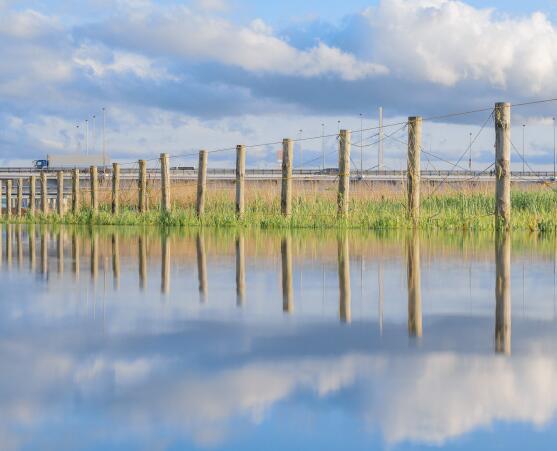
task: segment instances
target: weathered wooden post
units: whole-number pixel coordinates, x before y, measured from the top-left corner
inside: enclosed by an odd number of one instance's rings
[[[414,231],[408,242],[407,249],[407,278],[408,300],[408,332],[410,337],[422,337],[422,321],[421,298],[421,280],[420,257],[420,248],[418,231]]]
[[[348,214],[349,200],[350,167],[351,134],[351,130],[341,130],[339,137],[339,161],[338,165],[339,171],[338,204],[338,215],[342,218],[346,218]]]
[[[511,354],[511,243],[510,232],[506,230],[497,229],[495,241],[496,265],[496,290],[495,351],[498,353]]]
[[[196,245],[197,263],[198,275],[199,291],[200,303],[207,303],[207,278],[206,255],[204,235],[202,231],[198,231],[196,238]]]
[[[119,210],[119,201],[120,179],[120,167],[119,163],[113,163],[112,186],[112,214],[117,214]]]
[[[36,176],[32,175],[29,179],[29,203],[28,210],[31,215],[35,214],[36,192]]]
[[[167,153],[161,153],[160,156],[161,178],[161,210],[166,213],[170,212],[171,207],[170,190],[170,183],[169,162],[169,158]]]
[[[291,139],[283,139],[282,162],[282,178],[281,201],[281,212],[283,216],[291,216],[291,202],[292,180],[292,167],[293,147],[293,143]]]
[[[138,238],[138,257],[139,263],[138,267],[139,275],[139,286],[142,291],[145,289],[147,280],[147,252],[145,238],[140,234]]]
[[[139,169],[138,192],[138,206],[139,212],[144,213],[147,211],[146,196],[147,185],[147,181],[146,160],[139,160],[138,165],[139,163]]]
[[[90,195],[91,203],[91,208],[93,213],[98,213],[98,172],[96,166],[90,166],[90,187],[91,191]]]
[[[63,216],[64,214],[64,174],[62,171],[58,171],[57,176],[57,212],[59,216]]]
[[[78,168],[74,168],[72,175],[72,211],[75,215],[78,213],[80,206],[80,172]]]
[[[339,290],[339,317],[341,322],[346,323],[351,323],[351,297],[350,274],[349,247],[348,238],[346,233],[343,233],[338,239],[337,243],[338,249],[338,268]]]
[[[8,219],[12,218],[11,217],[12,209],[12,180],[10,179],[6,181],[6,208],[7,206],[6,213]]]
[[[235,244],[236,252],[236,285],[237,305],[239,306],[243,305],[244,301],[245,285],[245,259],[244,236],[241,230],[236,238]]]
[[[48,212],[48,191],[47,176],[46,172],[42,171],[41,174],[41,209],[43,214],[46,215]]]
[[[288,313],[292,313],[294,305],[293,304],[292,268],[292,238],[290,234],[287,234],[281,241],[282,286],[283,312]]]
[[[245,175],[245,165],[246,149],[244,145],[237,145],[236,150],[236,211],[237,217],[241,219],[244,214],[244,197]]]
[[[206,150],[201,150],[199,153],[198,178],[197,185],[197,191],[196,212],[198,217],[201,217],[203,215],[205,206],[206,184],[207,174],[207,164],[208,154]]]
[[[22,216],[23,206],[23,178],[20,177],[18,180],[17,199],[17,216],[20,217]]]
[[[496,103],[494,112],[495,124],[495,137],[496,159],[495,163],[496,185],[496,206],[495,217],[496,227],[507,229],[510,227],[511,213],[511,201],[510,197],[511,183],[510,160],[511,126],[510,121],[511,111],[511,107],[510,103]]]
[[[119,242],[119,238],[118,234],[114,233],[112,235],[112,262],[113,282],[113,286],[116,291],[119,287],[120,273],[120,265]]]
[[[169,292],[170,286],[170,240],[169,240],[166,232],[163,232],[161,239],[161,260],[162,258],[161,267],[161,293],[166,294]]]
[[[421,170],[420,159],[421,149],[422,127],[422,117],[408,117],[408,145],[407,168],[408,212],[409,219],[413,222],[414,226],[418,225],[420,214],[420,178]]]

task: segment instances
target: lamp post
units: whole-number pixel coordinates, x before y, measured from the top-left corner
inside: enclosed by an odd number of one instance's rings
[[[322,168],[324,171],[325,167],[325,149],[324,142],[325,128],[325,124],[323,123],[321,124],[322,130],[321,142],[322,160]]]
[[[524,124],[522,125],[523,129],[523,134],[522,139],[523,137],[522,150],[522,170],[524,176],[525,168],[525,127],[526,125]]]
[[[470,132],[469,135],[469,170],[471,173],[472,155],[472,132]]]
[[[360,113],[360,126],[361,124],[360,133],[360,177],[363,177],[363,115],[364,114]]]

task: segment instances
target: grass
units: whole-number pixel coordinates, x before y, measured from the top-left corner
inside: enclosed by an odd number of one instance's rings
[[[252,227],[268,229],[367,229],[384,230],[409,228],[411,224],[407,218],[403,187],[386,185],[369,186],[357,185],[352,188],[348,219],[338,219],[336,203],[336,185],[315,184],[295,186],[292,216],[287,219],[280,214],[280,187],[276,184],[248,184],[246,191],[246,210],[242,220],[235,217],[233,185],[216,185],[210,188],[206,203],[205,215],[200,219],[195,214],[195,185],[189,184],[174,185],[172,190],[173,206],[171,213],[163,213],[157,208],[151,208],[149,212],[141,215],[133,206],[137,195],[135,189],[123,190],[121,211],[116,215],[111,214],[109,208],[109,189],[101,191],[101,206],[99,212],[94,215],[88,205],[83,205],[78,214],[68,213],[61,217],[56,214],[16,217],[11,217],[10,222],[69,224],[187,226],[234,227]],[[419,227],[423,229],[456,230],[494,230],[494,195],[492,186],[455,186],[434,192],[432,187],[424,185],[422,190],[421,217]],[[511,198],[512,208],[512,228],[518,230],[545,231],[555,230],[557,225],[557,191],[537,186],[532,186],[525,189],[513,190]],[[159,194],[156,186],[149,191],[149,205],[156,205]]]

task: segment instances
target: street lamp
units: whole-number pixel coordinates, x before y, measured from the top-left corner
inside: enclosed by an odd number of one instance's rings
[[[360,132],[360,175],[362,178],[363,174],[363,115],[364,114],[360,113],[360,121],[361,125]]]
[[[525,168],[525,127],[526,125],[524,124],[522,125],[523,129],[523,143],[522,148],[523,146],[522,153],[522,165],[523,167],[522,170],[524,176]]]
[[[325,149],[324,142],[325,128],[325,124],[323,123],[321,124],[322,130],[321,142],[322,160],[322,168],[324,171],[325,167]]]
[[[299,141],[300,159],[300,169],[304,168],[303,167],[303,154],[302,139],[302,135],[303,131],[301,128],[299,131]]]
[[[469,171],[471,171],[472,157],[472,132],[470,132],[469,135]]]

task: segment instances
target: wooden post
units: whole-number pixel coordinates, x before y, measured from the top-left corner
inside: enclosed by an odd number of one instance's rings
[[[19,178],[18,180],[17,199],[17,216],[20,217],[22,216],[23,202],[23,178]]]
[[[145,238],[140,234],[138,238],[138,257],[139,263],[138,267],[139,273],[139,286],[142,291],[145,289],[147,280],[147,251],[146,247]]]
[[[407,278],[408,300],[408,332],[410,337],[422,337],[422,321],[421,298],[421,281],[420,258],[420,250],[419,237],[418,233],[414,230],[407,246]]]
[[[74,168],[72,175],[72,211],[75,215],[79,211],[80,203],[80,172],[78,168]]]
[[[291,139],[283,139],[282,164],[282,178],[281,201],[281,212],[283,216],[291,216],[291,202],[292,180],[292,167],[293,147],[293,143]]]
[[[200,217],[204,214],[205,201],[207,170],[207,164],[208,154],[206,150],[201,150],[199,153],[198,178],[197,187],[197,193],[196,212],[198,217]]]
[[[170,286],[170,241],[167,235],[167,232],[163,232],[161,238],[161,260],[162,258],[161,267],[161,293],[166,294],[169,292]]]
[[[245,165],[246,149],[244,145],[237,145],[236,150],[236,212],[237,216],[241,219],[244,214],[244,196],[245,174]]]
[[[91,208],[94,214],[98,212],[98,172],[96,166],[90,166],[90,178],[91,200]]]
[[[346,232],[339,237],[337,242],[338,250],[338,268],[339,290],[339,317],[341,322],[346,323],[350,323],[351,319],[351,297],[350,274],[349,247],[348,238]]]
[[[64,212],[64,174],[62,171],[58,171],[57,176],[57,212],[59,216],[63,216]]]
[[[408,212],[409,217],[415,226],[418,224],[420,215],[420,173],[421,169],[420,162],[422,127],[422,117],[408,117],[408,145],[407,168]]]
[[[292,274],[292,236],[289,234],[281,240],[282,285],[283,312],[288,313],[292,313],[293,309],[293,297]]]
[[[166,213],[170,212],[171,207],[170,194],[170,185],[169,162],[169,158],[167,153],[161,153],[160,156],[161,178],[161,210]]]
[[[118,234],[114,233],[112,235],[112,262],[113,282],[113,286],[116,291],[119,287],[120,273],[120,265],[119,242],[119,238]]]
[[[511,213],[510,189],[511,185],[510,158],[511,126],[510,122],[511,110],[511,105],[508,103],[496,103],[494,112],[495,122],[495,137],[496,159],[495,163],[496,185],[496,204],[495,219],[497,228],[501,228],[508,229],[510,225]]]
[[[339,169],[338,206],[338,215],[342,218],[346,218],[348,214],[349,200],[350,167],[351,134],[351,131],[347,130],[341,130],[339,137],[339,161],[338,165]]]
[[[201,303],[207,303],[207,275],[206,258],[205,243],[204,236],[202,231],[198,231],[196,238],[197,267],[198,269],[199,295]]]
[[[138,192],[138,208],[141,213],[143,213],[147,211],[146,197],[147,183],[146,160],[139,160],[138,165],[139,163],[139,169]]]
[[[117,163],[113,163],[112,186],[112,214],[117,214],[119,210],[119,201],[120,179],[120,165]]]
[[[239,306],[243,305],[244,301],[245,287],[245,257],[244,240],[244,236],[241,230],[238,236],[237,236],[235,244],[236,252],[236,285],[237,305]]]
[[[42,171],[41,174],[41,207],[42,213],[46,215],[48,212],[48,191],[47,176],[46,172]]]
[[[36,191],[36,176],[32,175],[29,179],[29,203],[28,210],[31,215],[35,215]]]
[[[496,256],[496,294],[495,349],[496,353],[511,354],[511,243],[510,232],[506,230],[497,229],[495,238]]]
[[[11,217],[12,209],[12,180],[10,179],[6,181],[6,208],[7,206],[6,213],[8,219],[12,218]]]

